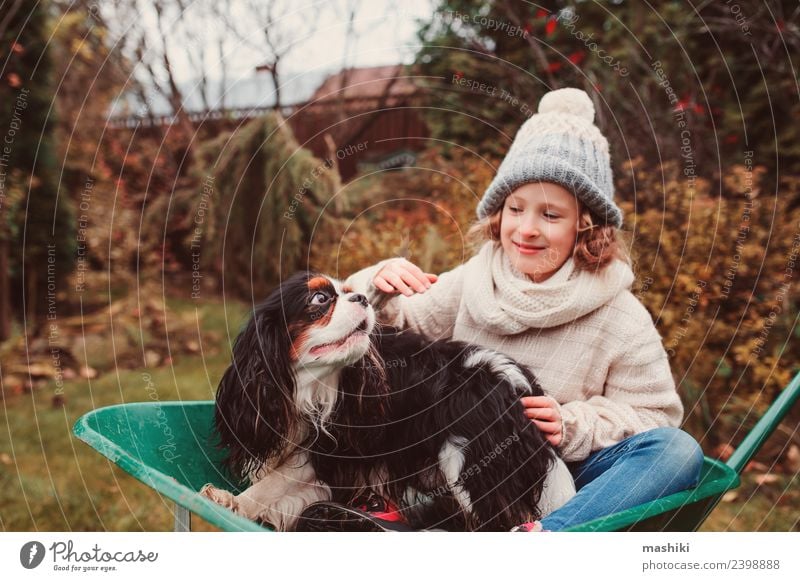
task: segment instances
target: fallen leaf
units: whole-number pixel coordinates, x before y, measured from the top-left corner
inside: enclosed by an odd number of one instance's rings
[[[84,378],[91,379],[97,377],[98,373],[96,369],[86,366],[80,368],[80,376]]]
[[[791,473],[796,473],[800,472],[800,448],[795,444],[791,444],[786,454],[787,463]]]
[[[751,461],[744,467],[744,472],[767,472],[771,469],[768,466],[760,462],[755,461]]]
[[[149,368],[156,367],[161,363],[161,357],[157,351],[151,350],[146,350],[144,358],[145,362],[145,366]]]
[[[767,484],[771,484],[776,482],[780,479],[777,475],[773,474],[762,474],[755,477],[755,481],[759,486]]]
[[[713,451],[713,455],[717,458],[724,461],[729,459],[735,450],[735,449],[732,445],[728,443],[724,443],[717,446]]]

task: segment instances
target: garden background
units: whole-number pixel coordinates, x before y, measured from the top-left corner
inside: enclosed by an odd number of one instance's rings
[[[796,2],[580,1],[443,0],[427,2],[413,14],[394,4],[374,12],[375,3],[351,0],[297,6],[284,1],[120,0],[113,2],[7,0],[0,16],[0,425],[0,530],[170,530],[173,506],[70,435],[75,419],[93,408],[121,402],[211,399],[229,358],[230,346],[250,310],[287,274],[307,267],[341,277],[388,256],[405,256],[429,272],[444,272],[471,256],[465,239],[476,205],[516,132],[547,90],[574,85],[587,91],[594,101],[598,123],[611,144],[618,202],[625,212],[625,239],[635,260],[635,294],[647,306],[663,338],[686,413],[684,426],[712,457],[726,458],[800,366],[796,280],[800,275],[800,93],[796,66],[800,50],[800,8]],[[741,488],[728,494],[702,530],[799,530],[800,412],[794,410],[746,470]],[[413,37],[365,66],[358,57],[371,54],[370,28],[412,23]],[[311,38],[341,51],[323,65],[298,69]]]

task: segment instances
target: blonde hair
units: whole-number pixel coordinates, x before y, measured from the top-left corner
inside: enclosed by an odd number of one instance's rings
[[[579,200],[579,210],[578,233],[573,248],[572,257],[577,270],[595,271],[602,270],[615,259],[621,260],[630,265],[632,260],[623,241],[624,233],[616,227],[596,222],[590,211]],[[467,233],[467,241],[473,245],[475,249],[487,241],[500,241],[500,230],[503,205],[495,213],[484,219],[476,222],[470,227]]]

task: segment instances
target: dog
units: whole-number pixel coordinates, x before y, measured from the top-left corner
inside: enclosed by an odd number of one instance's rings
[[[285,281],[257,308],[233,345],[232,361],[222,377],[216,397],[215,427],[228,469],[236,476],[247,476],[252,485],[238,496],[208,484],[200,494],[246,517],[281,530],[293,530],[307,505],[330,500],[346,503],[366,490],[373,490],[403,507],[404,516],[417,528],[437,527],[449,530],[509,530],[518,523],[538,519],[564,503],[576,493],[571,475],[556,451],[524,414],[520,397],[543,393],[531,371],[501,353],[456,340],[429,340],[416,333],[377,324],[375,312],[365,296],[322,274],[301,271]]]

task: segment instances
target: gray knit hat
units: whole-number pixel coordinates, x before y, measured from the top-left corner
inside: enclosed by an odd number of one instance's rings
[[[525,184],[540,181],[558,184],[574,193],[601,223],[622,227],[622,212],[613,200],[613,179],[607,140],[593,123],[595,110],[592,101],[584,91],[573,88],[565,88],[546,93],[539,103],[538,114],[534,115],[521,126],[495,177],[478,205],[477,212],[479,220],[488,217],[501,208],[507,196],[517,188]]]

